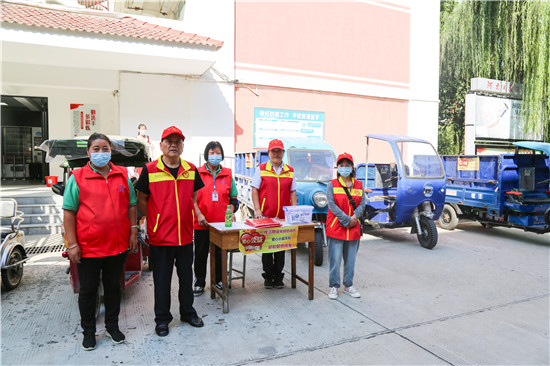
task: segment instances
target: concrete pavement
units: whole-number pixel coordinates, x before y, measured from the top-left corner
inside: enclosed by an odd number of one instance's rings
[[[123,294],[120,328],[128,336],[125,344],[115,345],[105,336],[102,313],[98,322],[96,351],[83,351],[76,295],[72,293],[66,269],[68,265],[59,252],[34,255],[25,266],[25,273],[20,287],[10,292],[1,292],[2,365],[43,364],[70,365],[99,364],[181,364],[185,365],[300,364],[549,364],[549,259],[550,237],[504,228],[485,229],[475,223],[463,223],[454,231],[439,230],[439,243],[432,251],[423,249],[406,229],[380,230],[363,236],[356,263],[355,286],[363,296],[357,299],[341,294],[337,300],[328,299],[328,262],[315,269],[315,299],[307,301],[307,287],[299,282],[296,290],[289,287],[289,279],[285,278],[286,289],[263,289],[260,255],[248,255],[245,289],[235,281],[230,292],[230,313],[223,314],[220,299],[211,300],[208,293],[196,298],[195,306],[206,325],[199,330],[179,321],[175,277],[172,290],[172,312],[174,317],[168,337],[160,338],[154,334],[153,293],[152,275],[149,271]],[[28,237],[29,245],[58,245],[62,239],[57,235],[49,237]],[[298,273],[306,274],[307,256],[306,250],[298,250]],[[290,258],[287,254],[286,270],[290,269]]]

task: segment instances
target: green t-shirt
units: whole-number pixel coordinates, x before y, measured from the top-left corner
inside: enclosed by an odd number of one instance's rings
[[[62,208],[66,210],[77,211],[79,206],[79,188],[74,175],[71,175],[66,184],[63,196],[63,204]],[[131,182],[130,178],[128,178],[129,191],[130,195],[130,199],[129,206],[133,206],[137,204],[137,200],[136,196],[135,191]],[[92,165],[88,163],[92,170],[98,174],[100,174]]]

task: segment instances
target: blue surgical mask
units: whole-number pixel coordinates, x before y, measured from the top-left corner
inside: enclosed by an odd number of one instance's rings
[[[106,165],[111,159],[111,152],[100,152],[98,153],[90,153],[90,159],[93,164],[98,167],[102,167]]]
[[[337,169],[338,173],[342,176],[345,177],[347,177],[352,173],[352,169],[354,168],[347,166],[339,166]]]
[[[222,155],[209,155],[208,157],[208,161],[212,166],[216,166],[219,165],[222,159]]]

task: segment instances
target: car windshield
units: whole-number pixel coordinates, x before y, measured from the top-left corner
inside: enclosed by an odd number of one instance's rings
[[[411,141],[404,141],[396,143],[400,151],[406,176],[413,178],[440,178],[444,176],[442,163],[440,158],[432,145],[428,143]]]
[[[334,155],[332,151],[326,150],[319,150],[315,151],[311,150],[299,150],[293,149],[287,151],[288,155],[289,165],[294,168],[295,178],[302,181],[327,181],[333,178],[334,162]]]

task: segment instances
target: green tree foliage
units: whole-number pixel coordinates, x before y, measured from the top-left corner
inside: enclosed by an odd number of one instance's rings
[[[446,154],[457,154],[464,151],[464,109],[465,96],[470,86],[470,78],[479,77],[510,81],[523,84],[523,106],[522,111],[526,131],[542,127],[545,131],[545,140],[550,142],[550,105],[549,101],[550,87],[550,1],[540,0],[525,1],[441,1],[441,20],[439,138],[440,152]]]

